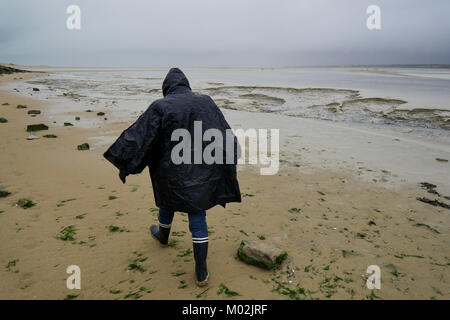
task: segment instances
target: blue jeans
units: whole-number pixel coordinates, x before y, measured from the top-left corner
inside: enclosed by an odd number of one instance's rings
[[[206,213],[207,212],[203,211],[198,213],[188,213],[189,223],[189,229],[192,235],[192,239],[194,243],[201,243],[208,242],[208,235],[206,219]],[[173,220],[174,215],[174,211],[169,211],[159,208],[159,216],[158,218],[160,226],[163,227],[170,228]]]

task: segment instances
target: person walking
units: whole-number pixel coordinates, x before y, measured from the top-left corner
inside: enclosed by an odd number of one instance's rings
[[[158,224],[150,226],[150,233],[163,247],[168,245],[171,227],[175,212],[186,212],[189,218],[189,229],[192,235],[196,282],[200,286],[208,285],[209,275],[206,262],[209,242],[206,218],[206,211],[217,205],[224,206],[231,202],[241,202],[241,195],[237,178],[236,167],[239,149],[237,139],[232,133],[231,148],[225,147],[214,150],[223,156],[223,161],[219,155],[220,161],[198,161],[198,157],[211,144],[224,146],[228,143],[231,129],[220,110],[210,96],[193,93],[188,80],[180,69],[172,67],[163,81],[162,90],[164,98],[154,101],[142,115],[127,129],[119,137],[104,154],[104,157],[119,169],[119,177],[124,184],[128,175],[141,173],[145,167],[149,167],[156,205],[159,209]],[[178,142],[174,137],[174,132],[179,132],[180,129],[189,134],[189,141],[184,141],[187,147],[183,148],[181,158],[187,161],[174,161],[174,155],[181,156],[175,152]],[[210,141],[203,139],[203,135],[209,128],[221,133],[224,141]],[[196,135],[201,134],[201,145],[195,142]]]

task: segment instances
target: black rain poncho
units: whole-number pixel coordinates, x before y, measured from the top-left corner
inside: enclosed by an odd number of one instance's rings
[[[138,174],[148,165],[150,173],[156,205],[163,209],[190,213],[194,213],[209,209],[218,204],[224,206],[230,202],[242,202],[236,172],[237,154],[239,146],[236,137],[232,135],[234,147],[231,164],[226,164],[226,130],[230,128],[221,111],[209,96],[192,93],[188,80],[181,70],[177,68],[172,68],[167,75],[162,86],[164,98],[154,101],[135,123],[125,130],[104,154],[104,157],[120,170],[128,174]],[[194,136],[194,121],[202,121],[202,133],[211,128],[219,129],[223,136],[223,149],[224,164],[184,164],[174,164],[171,158],[172,148],[180,142],[171,140],[172,132],[176,129],[183,128],[188,130],[193,140]],[[194,144],[192,140],[191,147],[191,163],[194,163]],[[212,142],[207,141],[202,143],[203,148]]]

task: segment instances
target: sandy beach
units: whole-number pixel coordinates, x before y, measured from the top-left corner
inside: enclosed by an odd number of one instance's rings
[[[274,176],[260,176],[257,166],[239,165],[239,181],[244,202],[214,208],[207,213],[210,236],[208,263],[211,278],[208,288],[197,288],[194,279],[194,265],[186,215],[177,213],[173,225],[171,247],[161,249],[149,234],[148,227],[158,220],[148,170],[137,176],[130,176],[124,186],[119,179],[116,169],[101,156],[108,146],[131,122],[121,121],[114,110],[90,105],[81,110],[65,109],[61,102],[42,99],[29,88],[26,92],[12,90],[13,86],[33,77],[35,73],[0,75],[0,115],[9,121],[0,125],[0,186],[12,194],[0,199],[0,299],[348,299],[450,299],[450,209],[418,201],[418,197],[450,204],[450,157],[450,146],[416,141],[396,131],[372,131],[347,125],[275,114],[223,109],[224,115],[233,128],[280,128],[280,171]],[[245,264],[235,256],[242,239],[272,242],[287,252],[289,257],[278,270],[267,271]],[[371,291],[366,287],[367,269],[372,264],[381,268],[381,290]],[[66,267],[77,264],[81,269],[81,290],[68,290]],[[47,124],[50,130],[37,132],[39,139],[27,140],[27,124]],[[31,199],[36,205],[26,210],[15,205],[20,198]],[[436,184],[437,193],[431,193],[420,186],[421,181]],[[61,240],[61,230],[73,230],[71,239]],[[228,295],[219,289],[222,284],[239,295]],[[76,146],[88,142],[92,150],[79,151]],[[41,110],[37,116],[28,115],[28,110]],[[44,138],[44,134],[54,134],[58,138]],[[19,104],[28,106],[23,109],[16,108]],[[74,126],[63,126],[68,121]],[[83,122],[96,125],[83,126]],[[98,117],[100,111],[107,113]]]

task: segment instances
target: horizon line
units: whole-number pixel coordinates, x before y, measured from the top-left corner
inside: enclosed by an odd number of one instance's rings
[[[240,68],[257,69],[272,69],[295,68],[360,68],[367,67],[365,68],[382,67],[409,67],[424,68],[428,67],[439,68],[450,68],[450,64],[434,63],[401,64],[359,64],[325,65],[314,65],[270,66],[225,66],[217,65],[213,66],[195,65],[182,65],[140,66],[101,66],[83,65],[85,66],[77,65],[27,65],[21,64],[0,62],[0,65],[28,68],[89,68],[110,69],[117,68],[121,69],[156,68],[169,68],[173,67],[186,68],[199,68],[236,69]]]

